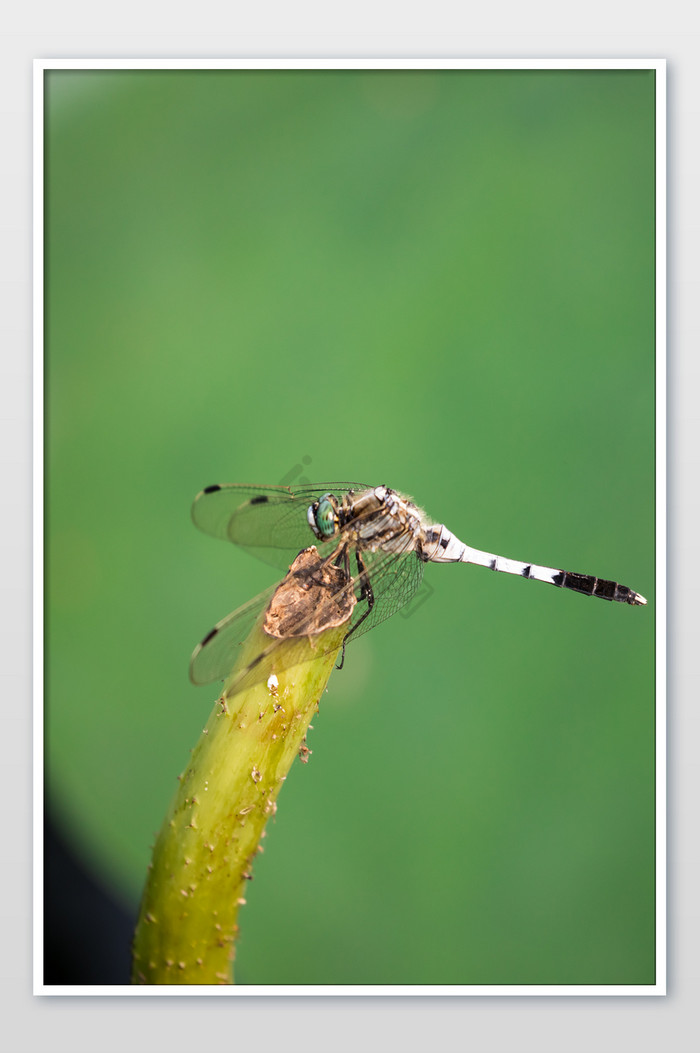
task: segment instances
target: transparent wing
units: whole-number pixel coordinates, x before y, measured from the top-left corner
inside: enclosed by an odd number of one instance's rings
[[[360,573],[354,568],[355,573],[336,594],[340,597],[346,592],[352,591],[357,601],[348,629],[347,641],[351,642],[393,614],[410,601],[422,581],[423,565],[413,550],[411,535],[407,533],[404,551],[391,552],[363,553],[364,571]],[[220,621],[196,648],[190,661],[190,678],[196,684],[204,684],[227,678],[233,669],[243,644],[259,616],[268,605],[278,587],[278,583]],[[280,671],[281,655],[277,653],[280,641],[271,638],[269,646],[263,651],[254,664],[241,671],[235,683],[236,691],[253,682],[268,678],[271,671]],[[286,639],[284,651],[284,668],[296,664],[301,653],[309,654],[302,644],[296,645]],[[319,623],[319,610],[313,605],[308,612],[309,633]],[[367,593],[367,582],[372,592],[371,605]],[[304,626],[302,621],[296,635],[302,635]]]
[[[284,569],[289,565],[289,558],[316,541],[307,521],[307,511],[310,504],[323,494],[330,492],[340,497],[349,490],[360,492],[371,488],[365,484],[346,482],[333,482],[310,487],[258,486],[227,484],[208,487],[197,495],[192,506],[192,519],[200,530],[217,538],[230,541],[246,549],[263,561]],[[337,546],[337,540],[326,546],[326,553]]]
[[[231,695],[252,683],[268,678],[270,674],[310,660],[327,652],[328,648],[320,649],[318,634],[335,625],[343,625],[341,606],[336,599],[349,600],[348,587],[330,588],[323,582],[325,560],[319,559],[317,551],[313,548],[312,565],[297,566],[296,571],[220,621],[194,650],[190,663],[190,678],[196,685],[229,678],[239,657],[241,647],[278,589],[287,585],[292,595],[305,597],[303,603],[296,609],[292,618],[293,631],[281,638],[270,636],[253,663],[238,671],[236,679],[227,686],[227,694]],[[291,597],[287,596],[281,602],[282,609],[289,611]],[[351,589],[352,585],[339,567],[340,578]],[[310,656],[308,641],[312,638],[312,651]],[[297,592],[295,582],[302,586]],[[347,606],[348,616],[352,607]]]
[[[270,601],[277,587],[275,584],[224,618],[209,632],[195,649],[190,660],[190,678],[193,683],[200,685],[223,679],[229,676],[238,657],[241,645],[245,642],[259,616]]]
[[[388,553],[381,551],[376,553],[362,552],[362,558],[366,569],[363,578],[367,578],[373,595],[373,601],[371,605],[367,598],[360,600],[362,579],[358,573],[353,583],[358,603],[353,613],[348,644],[394,614],[412,599],[422,583],[424,564],[415,553],[412,535],[407,532],[403,551]]]

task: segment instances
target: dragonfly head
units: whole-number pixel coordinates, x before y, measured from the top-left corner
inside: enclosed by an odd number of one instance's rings
[[[322,540],[327,540],[335,535],[339,527],[338,506],[337,500],[332,494],[327,493],[310,505],[307,512],[307,521],[317,539]]]

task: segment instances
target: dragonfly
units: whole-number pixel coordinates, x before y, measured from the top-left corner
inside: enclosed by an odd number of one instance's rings
[[[342,645],[342,666],[346,645],[408,604],[421,585],[425,563],[468,563],[608,600],[640,606],[648,602],[642,595],[615,581],[509,559],[474,548],[459,540],[444,524],[436,524],[408,496],[388,487],[345,482],[306,486],[255,486],[222,483],[205,488],[196,497],[191,508],[194,524],[204,533],[237,545],[272,565],[288,570],[291,558],[314,545],[313,570],[334,569],[333,605],[346,603],[347,630]],[[273,586],[219,622],[194,650],[190,664],[190,680],[202,685],[229,677],[242,644],[264,610],[268,609],[277,586]],[[309,602],[294,631],[295,636],[314,637],[328,621],[316,602]],[[265,657],[272,656],[280,639],[272,639]]]

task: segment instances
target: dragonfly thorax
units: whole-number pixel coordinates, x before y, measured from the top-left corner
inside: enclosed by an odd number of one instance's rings
[[[359,549],[370,552],[390,552],[405,553],[418,550],[424,534],[420,510],[401,494],[383,486],[355,494],[349,494],[344,497],[339,513],[340,528],[350,543]]]

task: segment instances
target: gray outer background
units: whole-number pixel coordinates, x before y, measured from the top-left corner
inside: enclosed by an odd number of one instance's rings
[[[4,544],[0,671],[5,689],[1,733],[5,748],[2,927],[3,944],[2,1027],[14,1051],[166,1048],[185,1051],[212,1042],[230,1048],[324,1050],[444,1048],[510,1051],[668,1050],[677,1053],[696,1048],[700,967],[697,946],[700,913],[697,906],[699,807],[697,761],[700,672],[697,644],[698,617],[690,575],[681,583],[680,569],[697,535],[690,524],[700,522],[698,503],[697,320],[700,278],[695,247],[700,231],[698,121],[700,107],[698,40],[684,6],[668,3],[649,23],[630,23],[629,5],[594,0],[586,9],[585,26],[604,27],[605,34],[582,35],[580,10],[546,2],[500,4],[492,17],[436,1],[428,23],[423,5],[404,5],[399,23],[398,5],[358,2],[331,14],[322,4],[279,6],[280,18],[269,3],[243,15],[232,5],[202,3],[194,9],[124,0],[118,8],[67,2],[60,9],[36,2],[6,12],[0,67],[3,105],[2,226],[2,323],[5,336],[0,379],[3,533]],[[31,61],[34,57],[181,56],[381,56],[656,57],[668,59],[669,265],[669,637],[669,995],[665,998],[224,998],[33,998],[31,994],[31,606],[29,585],[31,562]]]

